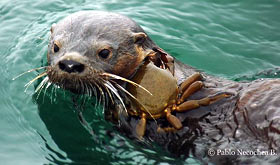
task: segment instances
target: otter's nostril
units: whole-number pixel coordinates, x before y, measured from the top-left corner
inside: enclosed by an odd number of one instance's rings
[[[63,71],[70,73],[75,72],[80,73],[84,71],[85,66],[82,64],[78,62],[71,60],[63,60],[58,63],[60,69]]]

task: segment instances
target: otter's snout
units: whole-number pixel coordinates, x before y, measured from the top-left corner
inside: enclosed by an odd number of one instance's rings
[[[75,73],[73,72],[79,73],[83,72],[85,68],[84,64],[78,62],[73,60],[63,60],[59,62],[58,65],[61,70],[69,73]]]

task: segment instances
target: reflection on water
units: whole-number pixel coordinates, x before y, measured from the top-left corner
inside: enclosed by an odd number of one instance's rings
[[[73,104],[72,95],[61,91],[57,93],[56,101],[50,101],[52,91],[47,92],[45,99],[41,95],[37,100],[32,98],[34,90],[33,85],[24,94],[24,85],[31,79],[35,77],[36,73],[30,73],[12,82],[13,77],[27,70],[41,66],[46,62],[46,52],[50,25],[73,12],[87,9],[112,11],[124,14],[136,20],[159,46],[183,62],[214,75],[238,81],[250,80],[269,77],[279,78],[279,66],[280,34],[277,30],[280,26],[279,18],[279,1],[270,0],[270,1],[253,0],[246,1],[206,2],[170,0],[164,1],[138,1],[134,0],[130,1],[116,0],[102,1],[98,0],[60,1],[56,0],[42,1],[29,0],[12,2],[7,0],[1,0],[0,5],[0,51],[1,59],[0,64],[1,83],[0,94],[1,116],[0,157],[2,164],[33,164],[73,162],[79,164],[91,162],[109,163],[113,161],[117,164],[132,163],[130,164],[165,162],[172,164],[176,163],[181,164],[195,160],[191,159],[175,158],[168,153],[161,151],[160,147],[145,147],[129,140],[116,132],[111,124],[104,121],[100,110],[89,103],[86,107],[91,110],[93,119],[88,119],[94,129],[95,133],[103,140],[95,143],[89,133],[79,122],[76,110]]]

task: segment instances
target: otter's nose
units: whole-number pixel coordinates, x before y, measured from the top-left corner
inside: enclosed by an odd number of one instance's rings
[[[82,64],[78,62],[71,60],[63,60],[58,63],[60,69],[63,71],[70,73],[75,72],[80,73],[84,71],[85,66]]]

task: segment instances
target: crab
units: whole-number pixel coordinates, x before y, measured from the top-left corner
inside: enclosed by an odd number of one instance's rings
[[[199,72],[195,73],[189,77],[179,86],[177,85],[177,81],[170,70],[167,68],[161,68],[157,66],[152,62],[148,61],[143,64],[138,70],[131,80],[148,90],[146,91],[136,86],[131,85],[127,85],[127,91],[133,95],[133,99],[131,99],[131,105],[127,112],[131,115],[141,117],[136,126],[136,135],[141,139],[145,134],[147,119],[156,119],[165,117],[171,125],[175,130],[179,130],[183,127],[181,121],[177,117],[172,114],[172,111],[183,112],[197,108],[201,106],[206,106],[215,102],[219,100],[230,96],[229,94],[223,93],[217,94],[213,96],[207,97],[197,100],[187,100],[188,97],[203,87],[202,76]]]

